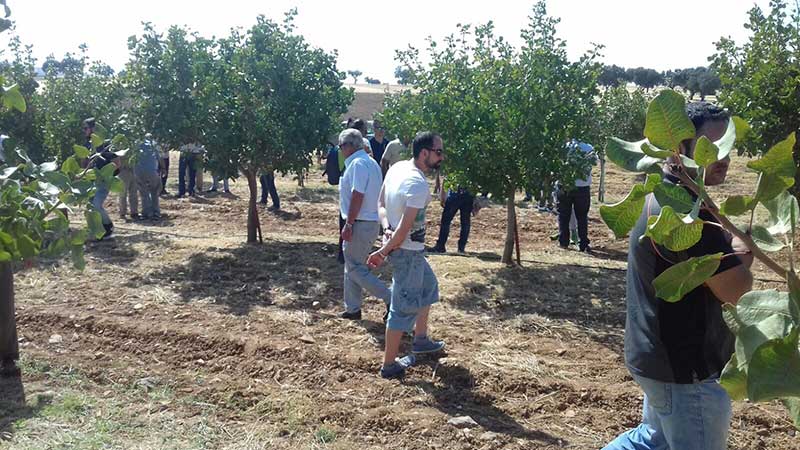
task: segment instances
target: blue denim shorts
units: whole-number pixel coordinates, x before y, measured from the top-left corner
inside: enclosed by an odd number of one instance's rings
[[[387,329],[412,332],[419,310],[438,302],[439,298],[438,282],[431,268],[422,251],[416,251],[397,249],[392,252],[389,260],[393,269],[393,275],[391,300]]]

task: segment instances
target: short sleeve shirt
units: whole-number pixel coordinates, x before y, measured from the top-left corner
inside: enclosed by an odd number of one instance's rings
[[[724,322],[722,315],[722,304],[705,285],[701,285],[686,295],[681,301],[670,303],[656,297],[653,280],[664,271],[676,263],[692,257],[719,252],[726,254],[734,253],[730,243],[720,227],[704,225],[701,240],[685,252],[672,252],[660,246],[655,247],[650,238],[642,237],[646,230],[648,217],[658,215],[662,209],[652,194],[646,198],[644,210],[630,236],[626,285],[627,309],[625,340],[625,361],[630,371],[636,375],[664,382],[685,384],[719,375],[733,352],[734,338]],[[716,273],[720,273],[742,264],[737,256],[724,257]],[[700,218],[708,222],[716,222],[707,211],[701,211]]]
[[[352,197],[354,190],[365,195],[358,216],[354,220],[379,221],[378,210],[378,198],[380,193],[382,178],[381,170],[377,163],[363,150],[358,150],[345,160],[346,167],[339,184],[340,196],[340,213],[343,219],[347,219]]]
[[[430,192],[428,183],[423,173],[414,164],[413,160],[405,160],[393,165],[387,173],[384,182],[384,196],[387,219],[392,230],[396,230],[398,227],[407,207],[418,208],[411,231],[399,248],[407,250],[418,251],[424,250],[425,235],[426,231],[425,224],[425,217],[426,209],[430,201]]]
[[[385,160],[389,167],[402,160],[407,152],[407,149],[398,138],[388,143],[381,158],[382,164]]]

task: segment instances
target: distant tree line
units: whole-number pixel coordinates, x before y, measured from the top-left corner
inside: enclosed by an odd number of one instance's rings
[[[714,69],[706,67],[700,67],[670,70],[661,72],[648,68],[640,67],[627,69],[616,65],[605,65],[598,80],[599,85],[610,87],[615,87],[627,83],[633,83],[644,89],[651,89],[657,86],[666,86],[672,88],[680,87],[689,93],[692,98],[698,93],[703,100],[707,95],[714,95],[721,86],[720,78]]]

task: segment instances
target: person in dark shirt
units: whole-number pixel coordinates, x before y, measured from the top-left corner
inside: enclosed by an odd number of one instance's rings
[[[91,141],[91,138],[96,126],[96,120],[92,117],[84,120],[82,124],[82,129],[86,139],[85,146],[91,151],[93,150],[100,155],[94,161],[94,165],[96,169],[101,169],[108,164],[117,164],[117,155],[111,151],[110,142],[106,141],[100,146],[95,149]],[[114,227],[110,217],[105,208],[104,203],[108,196],[111,188],[103,182],[98,181],[96,184],[96,190],[92,202],[93,209],[100,214],[105,233],[99,240],[109,238],[113,232]],[[119,170],[115,170],[116,176]]]
[[[374,136],[369,139],[369,143],[372,150],[372,158],[380,165],[382,156],[389,141],[385,136],[385,129],[378,120],[374,120],[373,123]]]
[[[627,313],[625,335],[625,362],[633,378],[644,392],[643,419],[639,426],[622,434],[608,445],[605,450],[639,449],[722,450],[726,448],[731,415],[731,402],[727,392],[717,383],[721,372],[733,352],[734,338],[724,322],[722,315],[722,303],[735,304],[741,296],[752,288],[753,279],[749,268],[752,263],[752,255],[744,243],[713,224],[716,220],[706,211],[701,211],[700,219],[710,223],[704,226],[701,239],[696,245],[683,252],[672,252],[656,244],[644,235],[649,217],[659,215],[661,207],[652,194],[647,197],[643,211],[630,236],[626,285]],[[689,258],[719,252],[725,254],[716,273],[702,285],[690,292],[680,302],[670,303],[656,297],[653,280],[672,265]],[[714,142],[724,135],[729,117],[726,111],[708,103],[700,102],[687,105],[687,113],[697,129],[696,138],[681,144],[681,153],[692,158],[697,137],[705,136]],[[708,166],[704,180],[707,186],[719,185],[725,180],[730,160],[726,158]],[[675,161],[668,160],[664,170],[664,181],[680,185],[679,179],[670,171]]]

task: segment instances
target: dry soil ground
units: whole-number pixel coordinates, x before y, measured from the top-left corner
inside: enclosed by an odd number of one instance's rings
[[[626,241],[612,239],[593,206],[590,225],[594,256],[558,249],[550,239],[555,218],[519,203],[523,267],[505,267],[499,263],[506,215],[497,204],[476,217],[467,254],[431,255],[429,259],[440,280],[442,297],[432,314],[432,333],[448,342],[446,356],[421,360],[401,383],[377,377],[383,342],[382,308],[375,299],[367,299],[362,323],[336,319],[342,293],[341,267],[336,261],[336,191],[316,176],[302,189],[290,178],[279,180],[283,212],[261,211],[264,245],[245,245],[246,184],[233,183],[233,194],[163,200],[164,221],[152,223],[118,221],[115,240],[88,245],[86,270],[80,274],[64,263],[44,264],[16,275],[16,289],[23,372],[21,381],[5,383],[0,401],[0,449],[257,449],[268,448],[596,449],[639,420],[642,396],[622,365]],[[735,404],[730,449],[800,450],[800,439],[778,405]],[[610,169],[608,199],[620,199],[633,179]],[[728,190],[741,191],[754,181],[736,159]],[[434,202],[428,213],[430,241],[437,233],[441,208]],[[479,426],[463,430],[447,424],[450,417],[471,416]],[[758,267],[759,286],[776,286],[775,277]],[[451,250],[459,233],[457,219],[451,234]]]

